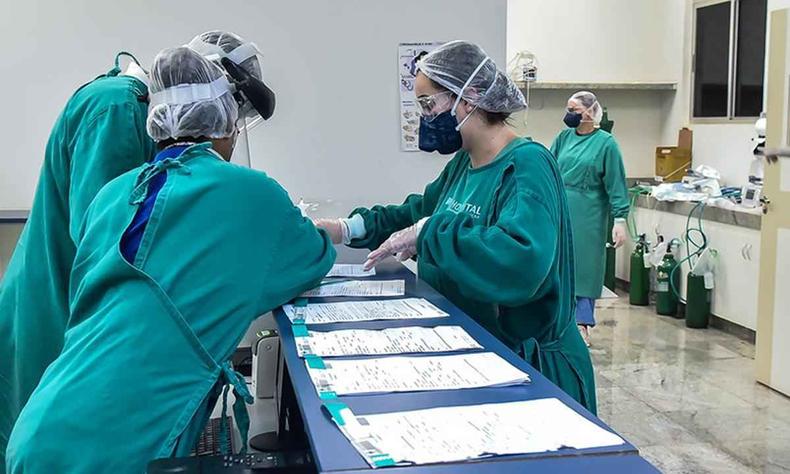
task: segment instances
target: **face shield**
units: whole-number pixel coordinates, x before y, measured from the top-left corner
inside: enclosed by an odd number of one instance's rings
[[[238,143],[231,161],[251,168],[251,152],[249,131],[262,122],[271,118],[274,112],[276,100],[274,92],[263,82],[262,66],[262,54],[253,42],[244,42],[237,36],[230,33],[214,33],[201,34],[190,42],[189,47],[222,67],[231,86],[234,98],[239,106],[239,119],[237,125],[239,132]]]

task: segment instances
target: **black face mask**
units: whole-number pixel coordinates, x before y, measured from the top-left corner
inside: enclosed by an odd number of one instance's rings
[[[456,128],[458,125],[456,118],[448,111],[438,114],[432,121],[427,121],[423,118],[420,119],[419,139],[418,146],[420,150],[428,152],[437,152],[443,155],[447,155],[457,152],[462,146],[462,137],[460,133]]]
[[[260,80],[253,76],[243,68],[237,65],[227,58],[222,58],[221,63],[230,76],[236,90],[234,97],[240,105],[240,110],[242,114],[248,103],[264,120],[268,120],[273,114],[275,107],[275,93]]]
[[[582,113],[572,112],[568,111],[563,120],[566,125],[571,128],[577,128],[581,124],[582,120]]]

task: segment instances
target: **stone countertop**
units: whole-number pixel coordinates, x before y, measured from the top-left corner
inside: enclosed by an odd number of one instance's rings
[[[711,205],[704,208],[702,218],[704,220],[742,227],[757,230],[761,230],[762,215],[754,214],[747,212],[716,207]],[[684,216],[688,216],[691,211],[697,203],[693,202],[671,201],[660,201],[650,196],[644,195],[637,196],[636,207],[671,213]]]

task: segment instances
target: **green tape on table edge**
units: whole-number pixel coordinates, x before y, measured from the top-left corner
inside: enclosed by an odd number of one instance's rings
[[[312,354],[305,354],[305,360],[307,363],[308,367],[315,369],[326,369],[326,366],[323,360],[319,357]]]

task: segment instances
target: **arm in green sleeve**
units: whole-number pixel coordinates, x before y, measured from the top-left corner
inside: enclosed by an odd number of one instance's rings
[[[265,308],[274,308],[291,300],[306,291],[317,286],[330,270],[336,259],[336,252],[329,236],[324,230],[317,229],[310,220],[302,216],[300,210],[291,204],[283,190],[283,200],[276,204],[289,207],[282,218],[279,228],[279,242],[266,275],[267,279]]]
[[[81,124],[71,144],[72,155],[71,161],[69,197],[70,235],[73,241],[77,241],[85,212],[98,191],[111,180],[149,160],[153,151],[153,145],[145,130],[145,109],[138,104],[112,105],[94,117],[88,123]]]
[[[612,216],[617,219],[627,217],[630,208],[630,204],[625,176],[625,172],[621,153],[619,147],[613,138],[605,148],[604,152],[603,169],[603,180],[605,188],[609,198]]]
[[[422,195],[418,194],[409,195],[401,205],[375,206],[369,209],[363,208],[355,209],[350,215],[360,214],[364,220],[366,234],[364,238],[351,240],[350,246],[356,248],[366,248],[373,250],[379,247],[393,233],[412,225],[424,217],[432,215],[437,205],[438,200],[450,176],[450,171],[458,160],[454,158],[445,168],[437,179],[427,185]]]
[[[448,212],[437,213],[427,221],[418,239],[418,256],[437,266],[457,284],[462,294],[475,300],[511,306],[522,305],[542,296],[543,287],[550,275],[556,252],[558,237],[558,217],[548,209],[542,200],[529,190],[523,190],[515,193],[509,200],[496,223],[490,227],[473,225],[472,218],[464,214],[455,215]]]

